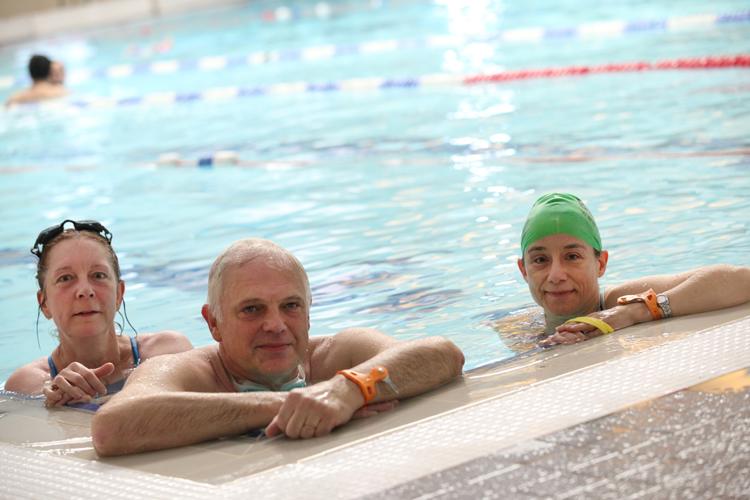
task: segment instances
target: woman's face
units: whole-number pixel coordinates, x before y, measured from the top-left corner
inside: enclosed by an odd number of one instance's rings
[[[590,244],[567,234],[554,234],[541,239],[531,244],[524,255],[524,259],[519,259],[518,265],[535,301],[544,308],[545,312],[561,316],[585,315],[598,310],[599,300],[599,291],[598,278],[605,273],[608,257],[607,251],[602,251],[598,257]]]
[[[44,290],[38,292],[38,299],[44,316],[54,321],[62,337],[87,337],[106,333],[112,329],[114,316],[120,305],[124,292],[124,283],[116,277],[108,252],[102,243],[85,237],[77,237],[60,242],[50,249],[47,258],[47,269],[44,279]]]

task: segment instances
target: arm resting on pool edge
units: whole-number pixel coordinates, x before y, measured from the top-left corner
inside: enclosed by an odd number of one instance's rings
[[[615,307],[618,297],[629,294],[641,293],[651,288],[658,294],[665,294],[669,299],[673,316],[681,316],[717,310],[750,302],[750,267],[719,264],[699,268],[679,274],[671,275],[650,276],[631,281],[607,291],[606,298],[606,307]],[[629,304],[639,306],[639,309],[647,312],[647,308],[640,304]],[[646,315],[645,321],[650,320],[650,315]]]
[[[391,393],[388,384],[378,383],[378,394],[372,402],[386,401],[397,397],[403,399],[429,391],[461,375],[465,359],[462,351],[450,340],[437,336],[407,341],[399,341],[377,330],[368,328],[354,328],[345,330],[332,337],[328,347],[330,351],[321,367],[328,372],[323,374],[324,379],[334,377],[338,370],[350,369],[363,374],[369,373],[373,367],[382,366],[388,369],[391,380],[398,390],[398,394]]]
[[[308,438],[327,434],[334,428],[350,420],[355,413],[361,409],[360,415],[366,415],[368,408],[362,408],[366,401],[358,385],[337,372],[348,369],[363,375],[369,374],[372,368],[381,366],[387,369],[391,380],[398,392],[391,390],[388,384],[381,382],[376,385],[377,395],[368,403],[374,405],[423,393],[442,385],[461,374],[464,361],[463,353],[451,341],[438,337],[433,337],[411,341],[398,341],[374,329],[356,328],[345,330],[334,336],[315,340],[311,354],[311,364],[316,384],[305,389],[292,391],[266,430],[269,437],[283,433],[292,438]]]
[[[652,276],[630,281],[610,289],[606,293],[605,310],[588,315],[603,320],[613,328],[619,330],[632,325],[653,320],[648,308],[641,303],[617,305],[617,300],[620,296],[639,293],[652,289],[658,294],[664,294],[669,298],[672,316],[681,316],[717,310],[750,302],[750,267],[733,266],[723,264],[701,267],[681,274]],[[558,326],[555,334],[540,342],[541,345],[566,344],[578,342],[587,338],[585,334],[600,334],[596,327],[582,323],[572,322]]]
[[[286,394],[269,392],[249,393],[232,393],[220,392],[203,348],[187,352],[153,358],[134,371],[124,389],[99,409],[93,418],[91,428],[93,443],[98,455],[104,457],[183,446],[221,437],[241,434],[251,429],[261,428],[269,423],[284,401]]]
[[[371,329],[347,330],[331,338],[316,339],[311,358],[314,385],[287,393],[264,392],[239,394],[222,392],[213,375],[206,348],[170,356],[155,358],[135,371],[125,388],[97,412],[92,422],[92,437],[95,449],[100,456],[118,455],[187,445],[224,436],[240,434],[250,429],[262,427],[277,419],[269,428],[269,435],[284,433],[293,438],[319,436],[348,421],[363,405],[364,399],[358,387],[340,375],[336,375],[336,370],[351,368],[366,374],[371,367],[382,365],[389,369],[398,388],[398,395],[379,387],[379,395],[371,402],[376,403],[419,394],[443,384],[461,373],[463,354],[452,342],[437,337],[401,343]],[[301,429],[311,419],[321,428]]]

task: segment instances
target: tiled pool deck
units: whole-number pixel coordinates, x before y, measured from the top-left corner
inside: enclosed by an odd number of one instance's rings
[[[496,453],[484,456],[366,497],[368,500],[402,498],[426,500],[436,498],[497,499],[580,498],[614,499],[661,498],[738,498],[750,498],[750,372],[744,369],[699,385],[587,422],[532,439]]]
[[[647,324],[574,346],[557,348],[467,373],[462,380],[429,394],[402,403],[396,411],[348,424],[327,437],[303,441],[276,439],[259,441],[241,437],[117,459],[98,460],[92,449],[88,427],[90,414],[70,410],[48,411],[36,402],[0,398],[0,498],[41,498],[53,493],[62,497],[100,498],[104,491],[109,498],[321,498],[750,498],[749,379],[747,369],[750,364],[750,304],[723,311]]]

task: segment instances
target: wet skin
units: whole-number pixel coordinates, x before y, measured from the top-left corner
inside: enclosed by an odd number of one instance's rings
[[[530,291],[535,301],[544,308],[546,314],[552,314],[558,316],[569,316],[584,315],[598,310],[599,296],[598,278],[602,276],[606,270],[608,255],[604,250],[597,258],[591,246],[579,239],[565,234],[556,234],[541,239],[531,244],[527,249],[523,259],[518,259],[518,267],[529,286]]]
[[[244,379],[271,386],[278,386],[294,377],[299,364],[304,361],[308,344],[309,314],[305,284],[301,276],[295,271],[265,262],[252,260],[243,264],[228,267],[225,272],[221,302],[221,319],[215,318],[205,306],[203,312],[214,339],[220,342],[220,355],[230,373],[240,380]]]
[[[100,243],[86,238],[77,238],[61,242],[51,249],[47,258],[48,270],[45,277],[44,290],[37,293],[43,315],[49,319],[53,319],[61,336],[80,337],[90,337],[108,333],[113,327],[114,316],[122,300],[124,289],[123,283],[118,281],[108,257],[108,252]]]

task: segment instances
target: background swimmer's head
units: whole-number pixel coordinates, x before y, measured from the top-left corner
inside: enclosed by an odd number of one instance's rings
[[[528,247],[533,243],[545,237],[556,234],[566,234],[576,237],[592,246],[595,252],[601,252],[602,246],[599,231],[593,216],[583,202],[576,196],[566,193],[550,193],[542,196],[535,202],[530,211],[521,234],[521,250],[523,258]]]
[[[224,279],[227,269],[236,265],[241,265],[255,259],[260,258],[272,265],[291,270],[300,277],[305,289],[305,298],[308,308],[311,303],[311,291],[307,275],[301,262],[290,252],[272,241],[259,238],[247,238],[233,243],[218,256],[210,269],[208,281],[208,296],[207,300],[209,311],[220,322],[222,318],[221,303],[224,284]]]
[[[45,81],[49,78],[52,64],[50,59],[43,55],[36,54],[31,57],[28,64],[28,69],[31,79],[35,82]]]

